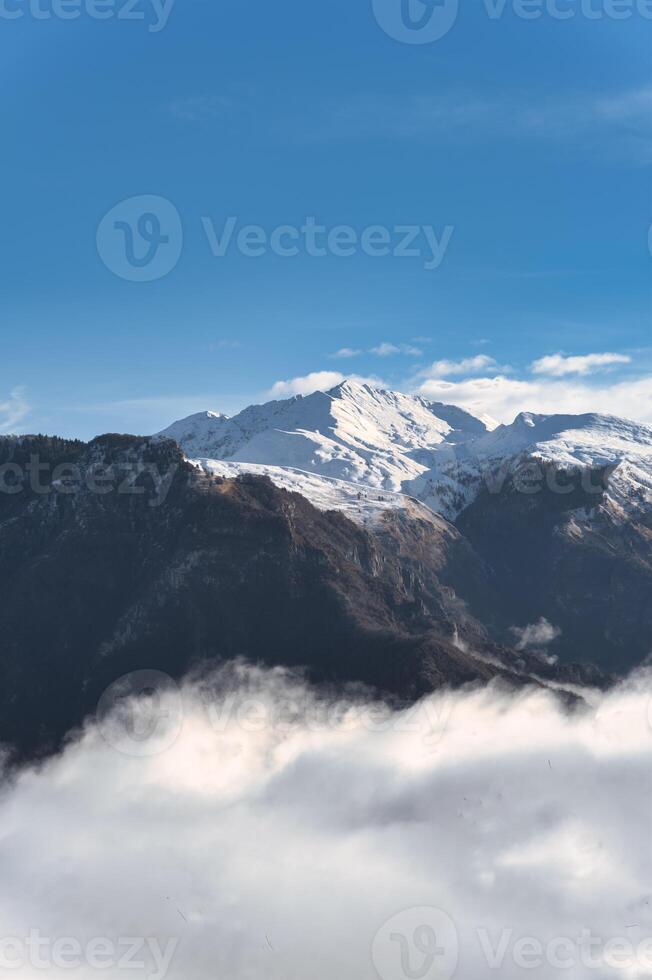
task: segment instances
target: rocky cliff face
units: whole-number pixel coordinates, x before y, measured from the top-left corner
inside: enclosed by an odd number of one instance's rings
[[[487,602],[481,594],[472,606],[494,636],[513,642],[512,626],[523,626],[544,617],[558,630],[552,648],[561,661],[578,660],[590,662],[622,675],[652,654],[652,513],[646,509],[632,510],[625,519],[611,492],[614,474],[610,467],[581,471],[538,464],[537,492],[528,492],[533,474],[531,461],[507,480],[500,493],[482,492],[457,520],[458,528],[477,554],[490,564],[499,587]]]

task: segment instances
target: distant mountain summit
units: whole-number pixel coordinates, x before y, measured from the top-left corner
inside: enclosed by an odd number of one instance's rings
[[[333,480],[360,487],[360,518],[369,516],[365,503],[375,491],[414,497],[450,520],[456,519],[488,483],[492,486],[528,459],[575,470],[610,468],[610,500],[616,508],[652,507],[652,429],[645,425],[605,415],[540,415],[522,412],[513,423],[490,429],[486,422],[455,406],[429,402],[426,398],[378,389],[355,381],[346,381],[330,390],[249,407],[231,419],[208,411],[174,423],[159,435],[175,439],[190,460],[210,460],[212,473],[263,472],[279,485],[302,492],[318,506],[345,509],[354,518],[350,493],[343,493]]]
[[[519,415],[513,423],[492,429],[461,409],[349,382],[325,392],[248,408],[232,419],[209,411],[180,421],[155,438],[105,434],[88,444],[38,436],[0,439],[0,459],[11,485],[0,496],[0,629],[0,738],[30,756],[59,746],[64,735],[93,711],[104,689],[123,674],[148,668],[181,678],[194,669],[242,657],[252,662],[305,668],[311,678],[334,685],[359,682],[400,699],[417,697],[436,686],[502,680],[567,687],[602,681],[601,672],[622,674],[647,660],[652,645],[652,428],[608,415]]]
[[[300,493],[321,511],[338,511],[376,535],[382,535],[389,519],[419,526],[434,512],[455,525],[487,573],[484,587],[473,592],[464,573],[458,593],[496,641],[512,643],[517,630],[543,619],[553,627],[547,653],[563,662],[590,661],[616,673],[642,662],[652,651],[652,427],[601,413],[545,415],[523,412],[510,424],[494,427],[453,406],[430,403],[425,399],[347,382],[329,391],[249,408],[232,419],[202,415],[174,425],[164,433],[178,440],[197,472],[228,480],[249,473],[270,478],[278,488]]]
[[[352,381],[346,381],[330,390],[247,408],[233,418],[207,413],[192,416],[174,424],[159,434],[176,440],[189,458],[206,458],[287,467],[400,493],[406,482],[415,478],[430,467],[432,449],[444,442],[462,442],[488,431],[483,422],[454,406],[435,405],[422,398],[379,389]]]

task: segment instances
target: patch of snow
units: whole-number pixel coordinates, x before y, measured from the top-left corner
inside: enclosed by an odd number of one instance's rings
[[[404,494],[384,490],[286,467],[207,459],[198,459],[189,461],[207,475],[233,479],[245,474],[250,474],[267,477],[277,486],[288,491],[298,493],[306,498],[321,511],[335,510],[340,511],[355,522],[367,525],[377,524],[388,510],[402,510],[425,519],[432,518],[431,511],[418,501]]]

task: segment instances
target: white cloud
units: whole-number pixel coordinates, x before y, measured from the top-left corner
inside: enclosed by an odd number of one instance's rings
[[[25,392],[23,388],[16,388],[11,391],[9,398],[0,403],[0,432],[7,433],[13,433],[30,412],[30,407],[25,398]]]
[[[545,356],[533,362],[531,369],[533,373],[543,375],[558,377],[569,375],[587,375],[613,366],[631,363],[631,356],[613,353],[596,353],[580,356],[566,356],[559,353],[554,355]]]
[[[385,357],[400,354],[404,354],[412,356],[420,356],[423,352],[419,348],[406,344],[396,344],[384,342],[370,349],[369,353],[373,354],[380,357]]]
[[[512,632],[517,640],[516,649],[521,650],[536,650],[547,646],[560,636],[562,632],[559,628],[554,626],[546,619],[543,617],[538,621],[523,627],[512,627]]]
[[[306,395],[318,390],[327,390],[339,384],[345,380],[345,375],[334,371],[318,371],[299,377],[275,382],[268,393],[273,398],[286,398],[297,394]]]
[[[478,355],[473,357],[466,358],[459,361],[441,360],[434,362],[428,369],[424,370],[423,375],[438,378],[448,377],[452,375],[475,374],[488,370],[495,371],[502,370],[494,358],[487,355]]]
[[[340,349],[332,355],[335,358],[339,358],[346,359],[355,357],[360,355],[365,352],[362,350],[345,347]]]
[[[374,387],[380,387],[384,385],[378,377],[367,377],[354,374],[347,375],[333,371],[317,371],[304,376],[296,377],[292,379],[277,381],[267,393],[271,398],[286,398],[295,395],[307,395],[317,391],[327,391],[348,379],[368,384]]]
[[[624,417],[652,425],[652,377],[648,375],[631,380],[611,380],[598,383],[565,373],[555,376],[538,375],[528,378],[506,377],[505,368],[486,355],[478,355],[457,361],[441,360],[415,375],[399,388],[418,394],[435,401],[458,405],[475,415],[502,423],[511,423],[520,412],[527,411],[539,414],[583,414],[593,412]],[[317,371],[304,376],[276,382],[267,394],[274,398],[283,398],[331,388],[349,378],[378,387],[389,387],[380,378],[341,373],[337,371]],[[625,363],[610,360],[626,356],[615,354],[595,354],[580,358],[595,364],[596,357],[604,367],[604,358],[609,358],[611,363]],[[498,370],[497,374],[454,378],[454,375],[488,372]],[[563,360],[559,372],[567,372],[566,360],[573,362],[577,359],[555,355]]]
[[[421,349],[413,345],[404,343],[396,344],[388,342],[383,342],[367,350],[346,347],[342,348],[336,352],[332,356],[336,358],[350,358],[362,355],[366,353],[379,357],[387,357],[400,354],[419,357],[424,353]]]
[[[162,947],[179,940],[166,980],[213,977],[366,980],[401,977],[401,951],[409,958],[411,976],[423,968],[431,936],[407,910],[435,906],[451,919],[454,927],[438,937],[439,964],[450,964],[458,941],[459,976],[478,980],[565,977],[641,980],[651,975],[649,952],[638,945],[652,936],[652,857],[649,846],[649,774],[652,763],[648,678],[604,694],[593,692],[591,708],[570,713],[541,690],[523,691],[511,698],[492,689],[433,696],[414,714],[353,711],[344,714],[278,672],[244,675],[232,694],[218,697],[189,686],[183,691],[183,724],[168,750],[145,759],[119,753],[92,727],[58,757],[6,783],[0,802],[3,841],[0,907],[3,937],[28,937],[32,929],[51,940],[72,934],[83,946],[92,938],[151,937]],[[529,970],[517,962],[519,940],[527,936],[542,946],[543,966],[533,969],[532,943],[527,948]],[[18,974],[26,980],[41,978],[44,971],[25,964]],[[483,947],[498,949],[499,968],[489,966]],[[544,960],[556,954],[568,962],[561,973]],[[83,965],[73,975],[90,980],[99,972]],[[71,969],[51,967],[47,976],[63,980]],[[117,980],[125,970],[109,966],[101,975]],[[121,729],[103,728],[112,739]],[[611,940],[613,960],[604,953]]]
[[[605,98],[589,93],[565,93],[562,99],[528,90],[526,99],[510,93],[494,97],[469,97],[469,93],[449,92],[442,94],[420,92],[410,98],[374,94],[353,96],[332,110],[320,130],[321,137],[344,138],[380,137],[412,141],[416,139],[465,144],[490,140],[563,141],[567,146],[579,145],[593,150],[598,144],[611,154],[615,152],[636,164],[648,163],[652,154],[652,133],[650,106],[652,102],[652,87],[646,86]]]
[[[627,122],[631,120],[645,125],[649,128],[652,109],[652,87],[648,86],[622,93],[618,95],[596,100],[595,105],[595,115],[608,121],[614,121]]]
[[[522,410],[542,414],[579,414],[595,412],[620,416],[652,424],[652,377],[648,376],[630,381],[596,385],[576,380],[520,380],[499,375],[495,377],[467,378],[456,382],[433,378],[424,381],[417,386],[417,392],[432,400],[453,403],[476,415],[485,413],[503,423],[510,423]]]

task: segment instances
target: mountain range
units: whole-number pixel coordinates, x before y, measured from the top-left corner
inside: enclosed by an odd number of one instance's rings
[[[279,487],[298,492],[322,510],[339,510],[356,522],[372,529],[382,526],[388,512],[402,511],[418,520],[421,507],[452,523],[491,571],[494,590],[487,588],[473,608],[480,619],[501,642],[507,642],[529,623],[547,620],[555,634],[549,652],[564,661],[590,661],[609,671],[623,672],[652,654],[652,428],[644,424],[601,414],[565,415],[519,414],[511,425],[501,425],[454,407],[348,380],[330,390],[247,408],[233,418],[207,412],[176,422],[160,435],[175,440],[193,464],[209,475],[233,478],[244,472],[267,476]]]
[[[0,570],[2,647],[0,654],[0,739],[25,758],[52,751],[94,711],[106,687],[132,671],[151,669],[179,678],[234,658],[301,669],[315,684],[364,686],[389,698],[413,699],[437,686],[502,681],[550,686],[575,697],[581,685],[602,685],[643,662],[652,650],[652,429],[641,424],[602,415],[562,416],[519,415],[512,425],[499,426],[456,408],[347,381],[329,391],[248,408],[232,419],[209,411],[175,423],[157,436],[105,435],[86,443],[42,436],[0,437]]]
[[[327,502],[338,508],[338,484],[321,484],[321,477],[356,485],[367,495],[376,491],[413,497],[449,520],[456,520],[486,486],[498,491],[507,474],[521,468],[526,459],[580,474],[598,468],[611,470],[607,496],[609,505],[626,513],[648,510],[652,505],[652,428],[643,424],[598,414],[545,416],[522,412],[511,425],[498,426],[485,416],[478,418],[459,408],[347,380],[331,390],[246,408],[233,418],[207,411],[173,423],[159,435],[176,440],[190,459],[235,464],[222,470],[231,475],[243,471],[265,473],[284,486],[287,481],[319,506]],[[366,516],[364,505],[360,507],[360,517]],[[221,468],[208,462],[214,473]]]

